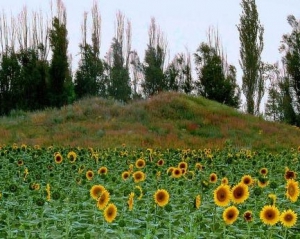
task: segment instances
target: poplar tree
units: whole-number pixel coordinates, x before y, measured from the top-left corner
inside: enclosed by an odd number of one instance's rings
[[[263,48],[263,37],[264,29],[259,20],[257,8],[255,0],[242,0],[241,4],[242,10],[243,8],[242,14],[240,17],[240,23],[237,27],[239,32],[239,37],[241,45],[240,48],[240,64],[243,72],[242,81],[242,90],[245,96],[246,100],[246,109],[247,113],[251,114],[255,114],[259,107],[262,96],[264,84],[263,82],[264,78],[259,76],[259,71],[261,67],[261,55]]]

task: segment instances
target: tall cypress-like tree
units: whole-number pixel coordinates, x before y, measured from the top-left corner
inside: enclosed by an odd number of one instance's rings
[[[240,23],[237,27],[239,32],[239,36],[241,45],[240,50],[240,64],[243,72],[242,81],[242,90],[245,96],[246,100],[246,109],[247,113],[254,114],[259,107],[260,102],[261,98],[261,94],[263,91],[262,87],[264,87],[263,78],[259,76],[259,71],[261,67],[261,55],[263,48],[263,35],[264,29],[260,23],[258,16],[257,6],[255,0],[242,0],[241,5],[243,11],[240,17]],[[254,100],[258,97],[259,100]]]
[[[60,107],[65,104],[71,103],[74,98],[74,92],[70,69],[68,58],[68,44],[66,22],[66,11],[64,7],[60,1],[58,1],[58,16],[53,17],[52,22],[52,28],[49,34],[50,41],[50,45],[52,50],[52,57],[50,65],[49,74],[49,89],[48,91],[49,95],[50,105],[56,107]]]
[[[283,44],[281,49],[284,53],[283,61],[285,65],[287,73],[287,76],[289,80],[289,84],[288,84],[291,88],[291,92],[294,97],[294,101],[293,102],[295,106],[295,110],[297,113],[297,124],[300,125],[300,68],[300,22],[293,15],[289,15],[287,19],[289,24],[292,28],[292,33],[283,35]]]
[[[161,31],[158,29],[154,18],[151,19],[151,24],[148,31],[149,39],[148,47],[145,53],[144,76],[144,82],[142,83],[143,91],[146,97],[151,96],[160,92],[167,88],[164,76],[164,66],[166,51],[166,42]]]

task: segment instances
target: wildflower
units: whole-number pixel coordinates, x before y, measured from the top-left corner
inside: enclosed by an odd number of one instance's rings
[[[228,185],[229,181],[227,177],[223,177],[221,180],[221,184],[226,185]]]
[[[158,189],[155,193],[154,195],[154,199],[156,204],[161,207],[163,207],[168,204],[169,200],[169,194],[166,190],[162,189]]]
[[[268,173],[268,169],[266,168],[261,168],[259,172],[260,172],[261,175],[266,176]]]

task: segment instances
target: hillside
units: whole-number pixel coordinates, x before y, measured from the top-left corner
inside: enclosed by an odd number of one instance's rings
[[[0,117],[0,144],[10,144],[14,143],[21,144],[47,146],[51,145],[110,148],[119,147],[123,144],[129,147],[162,148],[186,148],[195,149],[208,147],[213,148],[221,148],[230,143],[237,148],[264,149],[275,151],[292,147],[297,148],[299,144],[300,132],[298,128],[283,124],[268,122],[260,118],[241,113],[234,109],[200,97],[195,97],[177,93],[164,93],[150,99],[137,101],[126,105],[110,100],[95,98],[85,99],[59,109],[50,109],[32,113],[14,112],[8,117]]]

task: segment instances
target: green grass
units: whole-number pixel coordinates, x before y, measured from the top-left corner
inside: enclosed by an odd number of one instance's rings
[[[112,148],[125,144],[130,147],[177,148],[187,148],[194,149],[207,147],[222,148],[229,142],[237,148],[247,148],[255,150],[264,149],[272,151],[279,151],[286,148],[298,147],[300,132],[298,128],[283,124],[265,121],[261,118],[245,114],[224,105],[199,97],[189,96],[177,93],[164,93],[145,100],[135,101],[125,105],[112,100],[106,100],[98,98],[84,99],[59,109],[48,109],[41,111],[29,113],[21,111],[13,111],[10,116],[0,118],[0,144],[21,144],[47,146],[51,145],[91,147]]]

